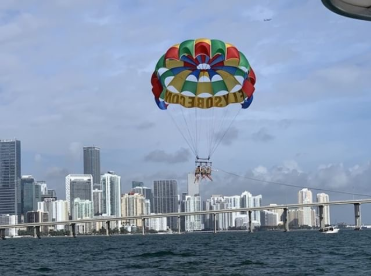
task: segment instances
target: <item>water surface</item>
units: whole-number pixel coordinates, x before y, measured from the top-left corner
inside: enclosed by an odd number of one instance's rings
[[[335,234],[324,234],[317,231],[267,232],[248,233],[244,232],[236,232],[212,234],[152,235],[141,236],[131,235],[106,237],[104,236],[68,238],[43,238],[39,240],[31,238],[8,239],[0,242],[0,275],[118,275],[254,275],[371,275],[371,231],[357,231],[345,230]]]

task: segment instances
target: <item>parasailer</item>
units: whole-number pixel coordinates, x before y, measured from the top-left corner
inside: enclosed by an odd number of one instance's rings
[[[188,40],[170,47],[157,63],[151,79],[152,89],[157,106],[162,110],[167,110],[196,158],[195,167],[195,175],[202,179],[206,177],[211,180],[212,167],[210,160],[211,156],[219,146],[241,109],[247,109],[253,101],[254,86],[256,78],[254,72],[244,54],[231,44],[215,39],[198,39],[194,40]],[[200,159],[199,156],[206,156]]]

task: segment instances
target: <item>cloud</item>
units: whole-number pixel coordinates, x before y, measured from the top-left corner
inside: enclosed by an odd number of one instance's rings
[[[79,160],[82,154],[83,145],[79,142],[71,142],[69,146],[69,153],[71,157],[75,160]]]
[[[153,128],[155,125],[155,123],[151,122],[146,121],[148,122],[143,122],[138,124],[137,126],[136,124],[136,128],[139,130],[143,130]]]
[[[189,151],[189,150],[182,148],[173,154],[169,153],[167,153],[162,150],[155,150],[149,153],[144,159],[146,162],[165,163],[171,164],[174,163],[182,163],[186,162],[190,159],[191,155]]]
[[[275,137],[273,135],[269,134],[265,128],[262,128],[258,131],[252,134],[252,138],[254,141],[261,142],[267,142],[273,140]]]
[[[237,128],[232,126],[227,131],[225,130],[216,134],[216,141],[224,145],[230,145],[237,139],[239,135],[239,131]]]
[[[45,180],[47,184],[49,189],[55,189],[57,194],[58,199],[65,199],[65,178],[69,173],[70,175],[69,169],[60,167],[54,166],[47,168],[45,175],[45,178],[39,180]]]
[[[41,154],[35,154],[34,158],[35,162],[39,163],[40,162],[42,161],[42,157]]]
[[[347,168],[342,164],[334,164],[322,165],[313,171],[303,171],[299,166],[297,162],[293,160],[289,160],[280,165],[276,165],[269,169],[261,165],[249,170],[244,173],[236,174],[232,172],[226,172],[222,171],[215,174],[215,183],[207,188],[205,196],[209,196],[213,193],[218,192],[225,195],[241,194],[243,191],[247,190],[255,195],[261,194],[263,197],[263,205],[274,203],[284,204],[287,203],[297,203],[297,197],[298,191],[302,188],[308,188],[312,190],[314,203],[316,200],[316,194],[323,192],[329,194],[331,200],[340,200],[353,199],[352,193],[361,194],[354,197],[359,198],[364,198],[369,197],[371,193],[369,189],[369,179],[371,179],[371,162]],[[228,192],[226,193],[225,187],[228,187]],[[263,181],[273,182],[275,183],[268,183]],[[280,185],[280,183],[289,185]],[[258,179],[256,181],[251,179]]]

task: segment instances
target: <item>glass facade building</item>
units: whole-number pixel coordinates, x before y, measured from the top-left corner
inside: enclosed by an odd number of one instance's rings
[[[154,180],[153,204],[153,213],[169,213],[178,212],[178,195],[177,180]],[[167,217],[167,224],[170,229],[177,229],[177,217]]]
[[[27,212],[32,211],[36,211],[36,207],[37,203],[36,204],[35,189],[35,180],[32,176],[28,175],[26,175],[21,177],[21,212],[24,216],[25,217]]]
[[[78,198],[82,200],[88,200],[92,201],[93,199],[93,179],[92,175],[78,174],[71,174],[67,176],[66,177],[66,199],[68,204],[68,208],[70,216],[73,214],[74,202],[75,199]]]
[[[100,182],[100,177],[101,173],[100,168],[100,148],[96,147],[84,147],[83,149],[84,169],[84,174],[91,174],[93,178],[93,184],[99,184]]]
[[[5,214],[14,215],[18,215],[18,218],[20,218],[21,208],[21,142],[18,140],[0,140],[0,215]]]

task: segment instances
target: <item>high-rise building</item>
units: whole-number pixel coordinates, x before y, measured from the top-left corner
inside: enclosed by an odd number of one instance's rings
[[[68,212],[68,202],[64,200],[56,200],[53,198],[45,198],[42,202],[38,202],[37,212],[38,211],[40,211],[44,213],[48,214],[48,218],[47,218],[49,222],[60,221],[66,221],[69,219]],[[62,230],[66,227],[63,225],[56,225],[54,230]]]
[[[46,195],[48,191],[47,185],[46,181],[40,180],[42,181],[37,181],[36,183],[40,185],[41,196],[42,195]]]
[[[275,213],[278,215],[278,224],[283,224],[284,216],[284,209],[269,209],[267,210]],[[277,206],[277,204],[269,204],[269,206]]]
[[[189,232],[202,230],[203,229],[202,222],[202,216],[200,215],[193,215],[189,216],[185,216],[185,231]],[[202,208],[201,201],[201,197],[196,195],[197,196],[186,196],[184,201],[185,211],[186,212],[192,212],[201,211],[201,206]]]
[[[121,181],[120,183],[121,177],[117,175],[112,171],[109,171],[101,176],[102,194],[102,211],[103,215],[118,217],[122,216],[121,215]]]
[[[304,207],[300,208],[302,211],[302,217],[299,217],[299,225],[313,226],[312,215],[312,211],[311,207]],[[312,193],[309,189],[305,188],[298,192],[298,203],[301,204],[312,203]]]
[[[279,221],[277,213],[270,211],[264,210],[260,212],[261,218],[261,226],[277,226]]]
[[[147,214],[145,198],[142,194],[134,193],[131,193],[127,194],[123,194],[121,198],[121,212],[122,216],[126,217],[129,216],[137,216]],[[140,219],[136,220],[126,221],[131,225],[135,225],[141,227],[142,227],[142,222]]]
[[[93,192],[93,212],[94,216],[100,216],[102,215],[103,205],[102,194],[102,190],[100,189],[94,189]]]
[[[92,201],[93,199],[93,183],[92,175],[87,174],[71,174],[67,176],[66,177],[66,199],[68,203],[69,216],[73,216],[74,201],[76,198],[80,198],[82,200],[88,200]]]
[[[144,187],[144,183],[139,181],[132,181],[132,188],[139,187]]]
[[[73,220],[85,219],[94,217],[93,216],[93,208],[92,201],[90,200],[82,200],[79,198],[75,198],[73,203],[74,205],[72,217]]]
[[[52,199],[57,200],[56,191],[54,190],[48,189],[46,193],[45,194],[41,194],[41,201],[44,201],[44,199],[49,198],[54,198]]]
[[[251,196],[253,195],[247,191],[246,191],[241,194],[241,208],[246,208],[259,207],[261,206],[262,196],[262,195],[255,196]],[[253,211],[252,214],[252,223],[255,225],[259,226],[260,224],[260,211]]]
[[[14,225],[18,223],[18,220],[17,215],[2,214],[2,216],[0,213],[0,225]],[[7,228],[9,229],[5,229],[5,235],[8,236],[12,237],[17,236],[18,230],[19,229],[13,228]]]
[[[300,224],[299,220],[301,220],[303,211],[300,209],[289,209],[288,212],[288,222],[290,227],[298,227]]]
[[[153,206],[153,213],[169,213],[178,212],[178,195],[177,180],[155,180],[154,183]],[[177,229],[177,217],[167,217],[167,224],[170,229]]]
[[[55,200],[57,201],[53,202],[54,206],[54,208],[53,208],[55,212],[54,214],[53,221],[58,221],[56,222],[62,221],[66,221],[69,219],[68,212],[68,202],[65,200]],[[56,225],[55,228],[55,230],[62,230],[66,227],[63,225]]]
[[[93,178],[93,184],[100,184],[100,177],[101,173],[100,168],[100,148],[96,147],[92,146],[94,147],[84,147],[83,149],[84,169],[84,174],[91,174]]]
[[[4,214],[15,215],[20,219],[21,207],[21,142],[18,140],[0,140],[0,215]]]
[[[149,201],[151,205],[151,211],[152,213],[153,206],[152,201],[153,203],[153,198],[152,189],[144,186],[137,186],[133,188],[132,188],[131,192],[140,194],[144,196],[145,198],[145,199],[149,200]]]
[[[187,185],[187,191],[189,196],[196,196],[200,195],[200,181],[196,181],[195,175],[194,173],[190,173],[188,174]]]
[[[323,217],[325,225],[329,225],[331,224],[330,217],[330,209],[329,205],[325,205],[323,209]],[[318,193],[317,196],[317,202],[320,203],[329,202],[329,195],[324,193]]]
[[[150,229],[157,231],[164,232],[167,230],[167,221],[166,217],[162,217],[160,218],[150,218],[148,224]]]
[[[26,220],[28,223],[41,222],[48,222],[49,215],[47,212],[39,211],[31,211],[26,213]],[[43,226],[39,229],[43,232],[48,232],[48,227],[50,226]]]
[[[225,208],[230,209],[236,209],[240,208],[241,204],[241,196],[236,195],[234,196],[224,196],[224,198]],[[236,222],[237,221],[238,221],[240,217],[247,219],[247,215],[241,215],[241,213],[239,212],[233,212],[231,213],[227,213],[225,214],[228,220],[228,227],[237,227]]]
[[[36,210],[35,189],[35,179],[30,175],[23,175],[21,179],[21,214],[25,216],[27,212]]]
[[[42,192],[43,186],[42,186],[43,184],[38,182],[38,180],[35,184],[35,208],[37,208],[37,204],[42,201],[42,196],[43,196]]]

